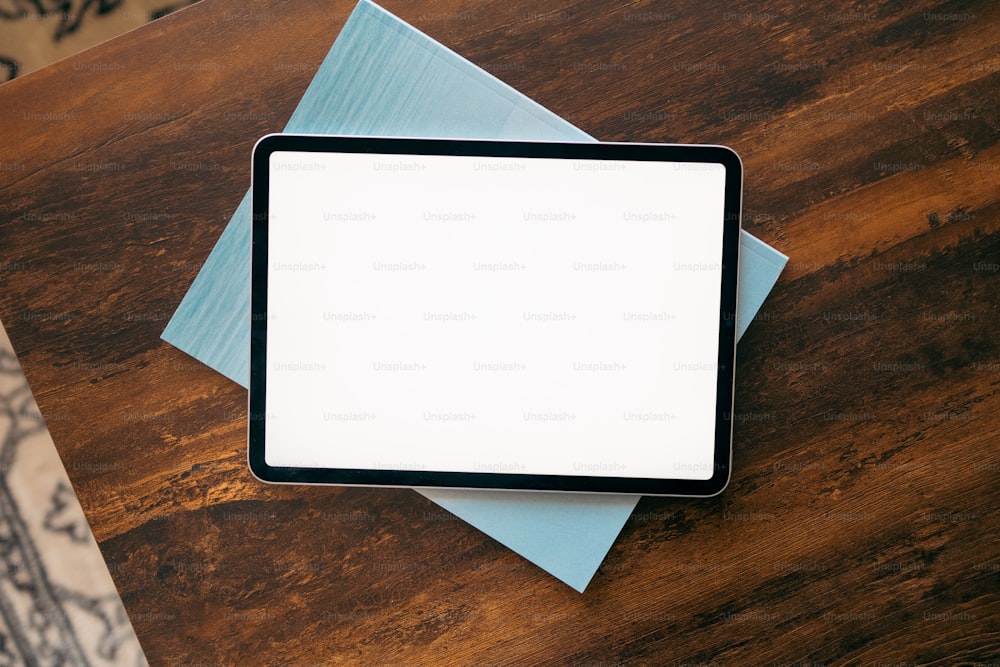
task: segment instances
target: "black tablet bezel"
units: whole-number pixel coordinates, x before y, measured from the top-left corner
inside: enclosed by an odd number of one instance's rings
[[[262,481],[275,483],[499,489],[707,497],[720,493],[729,482],[731,467],[736,331],[737,291],[742,185],[742,164],[737,154],[727,147],[710,145],[433,139],[273,134],[261,138],[254,147],[252,163],[251,314],[248,449],[249,466],[253,474]],[[706,480],[517,474],[484,472],[468,473],[461,472],[274,467],[265,462],[267,306],[267,262],[269,167],[270,154],[281,151],[337,153],[373,153],[391,155],[447,155],[493,157],[565,158],[712,163],[722,164],[726,171],[721,270],[715,443],[713,475]]]

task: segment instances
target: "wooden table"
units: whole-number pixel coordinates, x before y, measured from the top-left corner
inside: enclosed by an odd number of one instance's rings
[[[724,143],[742,153],[746,171],[744,227],[792,257],[787,269],[739,347],[734,477],[726,493],[712,500],[643,499],[585,595],[575,592],[411,491],[272,487],[255,482],[245,466],[245,391],[158,339],[249,183],[249,150],[258,136],[281,129],[351,9],[350,3],[206,1],[0,88],[0,312],[151,664],[730,664],[737,665],[997,662],[1000,650],[1000,5],[994,2],[833,3],[647,3],[616,8],[601,0],[562,3],[386,0],[385,7],[602,140]]]

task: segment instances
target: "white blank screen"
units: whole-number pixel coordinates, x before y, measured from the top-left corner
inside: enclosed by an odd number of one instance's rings
[[[522,158],[340,154],[285,151],[270,156],[269,191],[265,460],[271,466],[709,479],[713,471],[725,168],[716,164]]]

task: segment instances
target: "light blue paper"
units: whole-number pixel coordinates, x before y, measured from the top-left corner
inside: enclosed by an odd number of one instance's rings
[[[371,2],[362,0],[352,13],[285,128],[290,133],[589,141],[593,138]],[[422,494],[582,592],[597,570],[638,500],[638,496],[420,489]],[[248,192],[161,337],[245,387],[248,383],[250,201]],[[787,257],[743,231],[742,235],[737,332],[740,337],[780,274]]]

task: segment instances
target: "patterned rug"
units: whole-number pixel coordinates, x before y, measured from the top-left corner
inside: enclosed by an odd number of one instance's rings
[[[147,664],[109,573],[4,330],[0,326],[0,666],[27,665],[134,666]]]
[[[195,0],[0,0],[0,83],[25,74],[90,47],[189,4]]]

